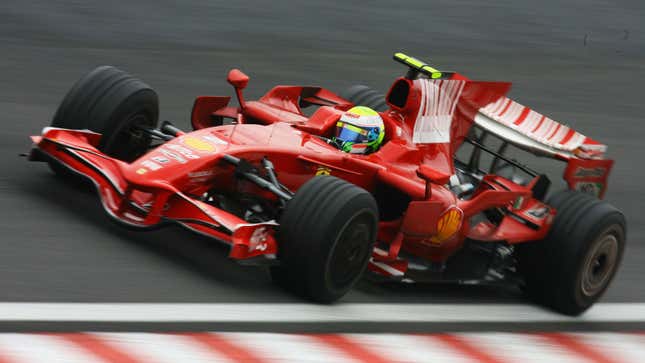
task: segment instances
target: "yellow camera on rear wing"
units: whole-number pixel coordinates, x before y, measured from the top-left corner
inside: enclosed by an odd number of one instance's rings
[[[436,69],[424,62],[415,58],[400,52],[394,54],[393,59],[409,67],[409,71],[406,75],[406,78],[413,79],[418,78],[419,73],[423,74],[427,76],[432,79],[447,79],[451,77],[455,72],[443,72]]]

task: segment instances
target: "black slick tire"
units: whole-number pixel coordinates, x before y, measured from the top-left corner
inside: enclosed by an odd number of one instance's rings
[[[378,209],[373,196],[363,189],[333,176],[316,176],[303,185],[286,207],[280,219],[280,226],[277,234],[279,245],[278,257],[282,265],[271,267],[271,274],[274,282],[291,292],[306,299],[321,303],[330,303],[340,298],[348,292],[360,278],[368,263],[376,237],[378,222]]]
[[[110,156],[128,162],[135,159],[146,151],[150,144],[150,137],[137,128],[137,126],[156,127],[158,120],[159,111],[157,94],[150,86],[126,73],[112,66],[100,66],[88,73],[75,83],[65,96],[54,115],[51,126],[70,129],[87,129],[102,134],[98,149]],[[58,171],[58,167],[53,167],[54,171]]]
[[[517,245],[519,269],[525,280],[524,290],[531,299],[556,311],[568,315],[576,316],[582,313],[594,304],[604,293],[615,275],[622,258],[626,239],[626,222],[622,213],[607,202],[599,200],[592,196],[578,192],[566,190],[557,193],[548,199],[547,204],[555,208],[557,213],[548,236],[543,240]]]

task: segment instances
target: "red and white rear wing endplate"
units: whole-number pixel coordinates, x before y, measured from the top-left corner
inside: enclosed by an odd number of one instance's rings
[[[538,153],[568,159],[575,157],[586,159],[603,159],[607,147],[588,137],[525,106],[507,97],[501,97],[497,101],[479,109],[474,120],[477,125],[516,145]]]
[[[605,158],[606,146],[507,97],[501,97],[497,101],[479,109],[474,119],[475,124],[517,146],[535,153],[564,160],[568,163],[563,176],[571,190],[582,191],[602,198],[606,192],[608,177],[614,161]]]

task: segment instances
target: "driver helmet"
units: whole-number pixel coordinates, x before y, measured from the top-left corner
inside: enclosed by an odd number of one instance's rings
[[[336,125],[335,134],[332,140],[339,149],[345,152],[357,154],[366,154],[377,151],[382,143],[384,138],[385,132],[383,120],[378,113],[369,107],[361,106],[355,106],[343,114]]]

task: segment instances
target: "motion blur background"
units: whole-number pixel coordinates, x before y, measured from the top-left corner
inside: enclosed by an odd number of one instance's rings
[[[353,84],[366,84],[384,91],[404,69],[390,59],[394,51],[403,51],[445,69],[459,71],[474,79],[513,81],[512,97],[609,145],[609,155],[617,160],[610,181],[607,199],[625,212],[628,220],[628,245],[623,266],[603,301],[645,302],[644,182],[645,134],[643,91],[645,76],[645,3],[639,0],[453,1],[271,1],[213,1],[183,0],[97,1],[1,0],[0,9],[0,223],[0,301],[255,302],[298,301],[272,286],[265,269],[240,266],[226,259],[225,248],[177,228],[141,233],[126,231],[109,223],[93,193],[78,190],[54,177],[44,164],[28,163],[17,155],[29,149],[28,135],[38,134],[49,122],[64,94],[81,75],[98,65],[114,65],[143,79],[159,92],[162,117],[186,129],[194,96],[233,94],[225,79],[228,68],[239,67],[251,77],[246,98],[258,97],[275,84],[318,84],[339,92]],[[363,283],[342,301],[351,302],[494,302],[523,301],[517,292],[475,287],[381,286]],[[550,170],[559,173],[556,162],[549,162]]]

